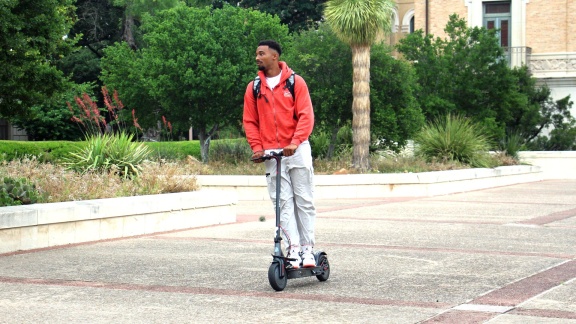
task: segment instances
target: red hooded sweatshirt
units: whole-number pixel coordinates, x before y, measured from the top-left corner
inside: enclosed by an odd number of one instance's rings
[[[263,71],[258,72],[260,79],[260,93],[258,98],[254,98],[253,87],[253,81],[248,84],[244,98],[243,124],[249,144],[254,152],[269,149],[280,149],[292,144],[298,145],[307,140],[313,129],[314,121],[314,116],[312,104],[306,83],[302,77],[295,75],[294,85],[295,101],[286,85],[286,81],[293,72],[282,60],[279,64],[281,71],[281,79],[278,85],[273,90],[269,88],[266,82],[266,77]]]

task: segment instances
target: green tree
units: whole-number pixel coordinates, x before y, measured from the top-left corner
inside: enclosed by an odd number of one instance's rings
[[[519,91],[527,96],[528,100],[527,105],[515,107],[511,112],[512,120],[506,125],[507,129],[519,134],[523,139],[525,143],[529,143],[541,135],[543,131],[549,127],[557,129],[555,133],[561,132],[562,129],[568,129],[570,124],[572,124],[574,119],[570,112],[573,103],[570,99],[570,96],[556,100],[551,97],[551,89],[546,85],[540,86],[536,85],[536,80],[531,74],[527,67],[524,66],[520,68],[516,68],[511,71],[518,80]]]
[[[385,32],[390,30],[394,4],[393,0],[329,0],[326,4],[324,14],[327,21],[341,40],[350,45],[352,52],[353,76],[353,101],[352,105],[353,119],[353,166],[361,171],[369,170],[370,121],[370,46],[375,43],[378,36],[383,36]]]
[[[190,126],[198,133],[203,161],[208,161],[210,140],[222,126],[240,123],[243,99],[247,84],[256,74],[254,59],[256,46],[260,40],[270,38],[276,39],[288,49],[290,44],[287,27],[281,25],[278,18],[252,10],[225,5],[223,9],[195,8],[181,6],[160,12],[154,16],[147,16],[142,23],[143,38],[147,46],[135,52],[131,51],[125,44],[118,44],[107,49],[102,62],[102,79],[109,87],[118,90],[122,100],[127,106],[136,108],[142,118],[141,125],[145,127],[155,124],[154,114],[158,113],[170,120],[177,131],[187,131]]]
[[[406,59],[414,63],[421,89],[418,98],[424,112],[429,120],[456,111],[486,124],[496,121],[498,129],[503,130],[510,119],[509,108],[518,105],[525,105],[527,98],[517,91],[517,79],[510,72],[507,61],[503,57],[503,50],[499,45],[494,30],[476,27],[468,27],[466,21],[452,14],[445,28],[447,39],[436,38],[432,35],[424,36],[421,30],[409,35],[401,41],[398,49]]]
[[[316,31],[305,31],[294,37],[293,50],[285,55],[286,60],[295,71],[304,77],[309,87],[315,114],[315,134],[326,132],[329,136],[329,144],[325,154],[327,158],[333,157],[339,130],[352,120],[351,106],[352,102],[352,68],[350,47],[339,40],[327,24],[321,24]],[[371,137],[376,140],[379,148],[396,149],[405,145],[406,141],[423,125],[423,115],[414,96],[415,74],[410,65],[390,56],[390,50],[385,45],[375,45],[371,51]]]
[[[82,130],[79,125],[71,121],[72,114],[67,107],[67,102],[74,104],[74,97],[79,97],[84,93],[93,93],[93,85],[89,84],[78,84],[68,81],[66,91],[56,94],[53,99],[37,105],[31,106],[29,116],[23,117],[16,116],[10,120],[12,124],[26,131],[29,139],[34,141],[53,140],[67,140],[71,141],[83,139],[84,135]]]
[[[96,57],[100,58],[103,56],[102,49],[107,46],[117,41],[121,40],[122,34],[121,24],[124,14],[124,9],[113,5],[112,1],[90,0],[77,0],[76,5],[77,7],[76,12],[78,19],[70,32],[70,36],[81,35],[78,44],[87,50],[92,52]]]
[[[132,50],[136,50],[138,46],[135,33],[137,25],[138,25],[145,14],[154,14],[162,10],[174,7],[178,4],[178,0],[110,0],[114,6],[123,8],[124,14],[122,21],[122,40],[126,42]]]
[[[282,24],[287,24],[291,32],[299,32],[304,30],[313,29],[318,26],[319,23],[323,21],[322,10],[326,0],[247,0],[240,0],[239,5],[245,8],[252,8],[269,14],[278,16]]]
[[[114,6],[111,2],[98,0],[77,0],[76,5],[76,14],[78,18],[68,35],[71,37],[77,37],[79,47],[74,51],[70,53],[59,62],[58,67],[75,82],[79,84],[84,83],[99,83],[98,79],[101,72],[100,65],[100,60],[103,55],[102,50],[115,42],[120,41],[122,36],[121,23],[124,13],[124,9],[119,7]]]
[[[568,118],[569,110],[563,101],[554,102],[550,97],[550,91],[545,87],[539,88],[526,67],[510,69],[494,31],[478,27],[468,27],[466,21],[452,14],[445,28],[448,37],[444,39],[436,38],[432,35],[425,35],[419,30],[400,41],[398,49],[405,59],[413,63],[417,76],[420,89],[417,93],[417,98],[428,120],[454,113],[470,117],[481,124],[493,139],[502,139],[513,134],[519,134],[527,142],[536,137],[542,130],[551,125],[558,118]]]
[[[390,49],[382,44],[371,47],[370,100],[371,132],[375,148],[384,148],[396,151],[405,146],[408,140],[419,131],[424,124],[425,117],[415,97],[418,91],[417,80],[414,70],[407,62],[393,58],[390,54]]]
[[[55,64],[60,58],[71,50],[75,40],[66,37],[75,19],[73,0],[32,0],[28,1],[6,0],[0,2],[0,64],[0,116],[7,117],[29,114],[29,106],[40,104],[63,89],[65,79],[63,73],[56,68]]]
[[[318,30],[308,30],[294,36],[293,50],[283,56],[292,69],[306,80],[314,108],[315,120],[315,133],[325,132],[330,134],[330,143],[325,156],[329,158],[333,156],[338,132],[341,127],[352,118],[350,106],[352,102],[352,75],[351,52],[350,47],[339,41],[332,30],[325,24],[321,24]]]

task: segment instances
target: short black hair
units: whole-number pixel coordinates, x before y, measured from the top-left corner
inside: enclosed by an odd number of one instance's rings
[[[281,47],[279,43],[273,40],[264,40],[259,42],[258,46],[267,46],[271,49],[275,50],[278,54],[280,57],[282,52],[282,51]]]

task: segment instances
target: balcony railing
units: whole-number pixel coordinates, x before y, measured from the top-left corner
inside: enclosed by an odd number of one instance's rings
[[[505,55],[507,61],[510,67],[519,67],[523,65],[530,66],[530,62],[532,51],[531,47],[519,46],[517,47],[504,47]]]

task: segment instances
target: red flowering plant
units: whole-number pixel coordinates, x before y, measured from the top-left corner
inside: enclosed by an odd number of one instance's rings
[[[77,115],[72,105],[68,101],[67,104],[68,108],[72,114],[71,120],[84,128],[85,135],[89,136],[102,133],[106,128],[107,124],[105,119],[97,105],[88,94],[84,93],[81,97],[75,97],[75,102],[79,110],[79,114]]]
[[[111,99],[107,88],[103,87],[102,92],[106,109],[100,109],[94,101],[87,94],[83,94],[82,98],[76,97],[75,101],[80,113],[76,115],[71,103],[67,103],[72,115],[71,120],[83,126],[85,130],[87,146],[77,152],[72,152],[64,163],[71,169],[83,172],[101,171],[114,173],[126,177],[138,176],[142,170],[140,164],[146,160],[152,151],[144,143],[135,142],[138,136],[138,130],[142,131],[135,114],[135,109],[132,110],[132,117],[136,133],[126,130],[125,124],[119,116],[124,107],[115,90]],[[108,121],[101,113],[108,111]]]
[[[172,126],[171,122],[166,120],[165,116],[162,116],[163,128],[161,134],[161,139],[163,136],[164,140],[171,141],[172,139]]]
[[[75,97],[75,101],[78,111],[76,111],[71,104],[67,102],[68,107],[72,115],[71,120],[83,128],[87,136],[112,132],[122,132],[135,131],[136,138],[138,138],[138,131],[143,133],[143,129],[138,123],[138,119],[136,115],[135,109],[132,109],[132,121],[135,129],[131,129],[126,125],[125,118],[120,117],[125,107],[119,98],[117,90],[113,90],[112,98],[106,86],[103,86],[102,92],[105,108],[98,108],[97,105],[88,94],[84,93],[81,97]],[[107,118],[102,114],[107,112]]]

